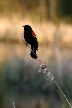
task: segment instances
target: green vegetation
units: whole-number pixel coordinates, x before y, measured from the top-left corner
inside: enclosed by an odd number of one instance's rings
[[[63,108],[67,108],[69,107],[66,102],[64,98],[57,88],[55,84],[50,82],[47,78],[45,74],[41,73],[37,73],[38,68],[35,70],[31,64],[26,64],[24,61],[20,60],[17,59],[17,60],[8,61],[7,63],[7,60],[3,67],[2,72],[2,76],[0,76],[0,94],[1,92],[0,97],[1,101],[0,101],[1,103],[0,104],[1,108],[5,108],[2,106],[4,101],[3,96],[4,98],[6,93],[6,95],[10,95],[11,99],[12,97],[16,98],[17,101],[19,96],[19,98],[24,98],[24,103],[26,100],[27,104],[29,104],[28,100],[30,101],[32,101],[28,99],[34,99],[32,98],[36,99],[36,108],[45,108],[43,107],[41,106],[46,106],[44,107],[47,108],[49,105],[49,108],[52,108],[54,106],[59,107],[56,104],[58,103],[63,105]],[[54,76],[56,80],[60,86],[67,97],[68,99],[72,98],[72,91],[71,93],[72,88],[71,83],[72,79],[69,74],[68,75],[66,71],[60,78],[58,75],[54,66],[53,65],[53,60],[54,60],[53,58],[51,63],[49,63],[51,68],[52,67],[54,72]],[[18,103],[17,102],[17,105],[18,107],[22,105],[18,105]],[[65,70],[67,70],[66,67]],[[37,100],[38,97],[38,102]],[[7,102],[6,99],[5,101]],[[20,108],[22,108],[21,106]]]
[[[39,16],[43,18],[49,19],[51,20],[59,18],[59,19],[61,18],[65,18],[72,19],[72,0],[59,0],[61,1],[57,0],[12,0],[14,1],[10,0],[0,0],[0,14],[1,18],[3,16],[8,17],[9,15],[9,17],[13,15],[14,14],[15,14],[19,15],[19,13],[21,17],[24,17],[28,15],[35,17],[35,16]]]

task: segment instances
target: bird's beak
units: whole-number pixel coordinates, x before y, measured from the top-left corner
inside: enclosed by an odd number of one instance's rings
[[[23,25],[22,27],[24,27]]]

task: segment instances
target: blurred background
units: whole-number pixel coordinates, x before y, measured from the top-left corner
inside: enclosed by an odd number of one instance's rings
[[[22,27],[22,26],[27,24],[31,25],[35,33],[36,33],[39,44],[39,48],[37,52],[38,57],[40,58],[43,63],[45,63],[48,68],[48,69],[53,75],[70,102],[72,105],[72,84],[71,86],[72,78],[72,0],[0,0],[0,108],[13,108],[13,100],[15,103],[16,108],[69,108],[68,104],[67,103],[62,95],[54,83],[52,83],[48,80],[47,79],[47,75],[42,73],[37,73],[38,70],[40,65],[39,61],[35,60],[30,57],[30,49],[26,47],[25,46],[21,39],[23,39],[23,35],[24,31]]]

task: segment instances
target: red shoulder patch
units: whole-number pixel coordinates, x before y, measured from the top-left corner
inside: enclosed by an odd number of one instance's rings
[[[36,36],[34,32],[32,30],[32,36]]]

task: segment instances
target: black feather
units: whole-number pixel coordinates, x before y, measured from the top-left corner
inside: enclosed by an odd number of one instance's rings
[[[32,32],[34,33],[34,31],[32,30],[31,26],[28,25],[25,25],[25,26],[21,26],[24,27],[24,38],[26,42],[31,45],[31,48],[33,50],[33,52],[31,51],[31,53],[30,54],[32,58],[37,59],[36,50],[38,50],[38,42],[36,37],[36,35],[35,36],[32,35]],[[33,53],[33,52],[35,52]],[[35,54],[34,54],[35,53]]]

